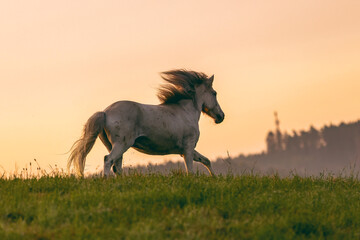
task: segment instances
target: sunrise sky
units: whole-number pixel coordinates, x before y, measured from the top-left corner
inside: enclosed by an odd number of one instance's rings
[[[146,103],[157,104],[156,89],[161,82],[158,72],[178,68],[186,68],[215,75],[214,87],[218,93],[218,100],[226,115],[225,122],[216,126],[210,118],[202,117],[200,122],[201,134],[197,150],[212,159],[227,155],[227,150],[232,157],[242,153],[258,152],[265,149],[265,136],[267,131],[274,128],[273,111],[278,111],[283,131],[306,129],[312,124],[317,128],[325,124],[357,120],[360,116],[360,0],[341,1],[323,0],[287,1],[111,1],[0,1],[0,166],[11,172],[16,164],[22,168],[35,157],[43,167],[56,164],[60,167],[65,167],[68,155],[60,155],[68,151],[74,141],[80,136],[83,124],[94,112],[105,109],[109,104],[119,100],[130,100]],[[170,157],[151,157],[131,150],[125,154],[124,165],[158,163]],[[99,140],[88,157],[87,166],[88,171],[102,165],[106,150]]]

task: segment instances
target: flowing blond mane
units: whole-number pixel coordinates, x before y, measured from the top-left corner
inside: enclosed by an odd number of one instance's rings
[[[174,70],[163,72],[162,71],[161,76],[166,83],[160,86],[158,90],[157,96],[162,104],[169,104],[176,103],[183,99],[194,99],[195,95],[195,86],[203,83],[208,78],[206,74],[200,72],[190,71],[180,69],[178,70]]]

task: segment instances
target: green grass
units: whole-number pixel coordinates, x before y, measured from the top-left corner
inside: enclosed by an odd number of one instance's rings
[[[360,239],[360,182],[354,178],[336,178],[332,177],[302,178],[295,176],[287,178],[252,176],[219,176],[214,178],[203,175],[185,176],[177,172],[169,176],[155,174],[145,175],[131,174],[123,177],[77,179],[72,177],[45,177],[38,179],[14,179],[10,180],[0,179],[0,239],[211,239],[302,239],[306,238],[321,239]]]

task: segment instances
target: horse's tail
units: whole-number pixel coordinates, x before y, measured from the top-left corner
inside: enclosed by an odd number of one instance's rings
[[[84,126],[82,135],[79,140],[74,143],[71,149],[71,153],[68,160],[67,167],[69,173],[70,171],[71,164],[73,164],[76,172],[79,176],[83,176],[84,172],[86,157],[92,148],[94,144],[99,133],[103,131],[105,124],[105,112],[97,112],[91,116],[88,120]]]

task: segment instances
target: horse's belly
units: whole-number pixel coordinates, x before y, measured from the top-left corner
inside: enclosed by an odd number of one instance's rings
[[[176,141],[175,141],[171,139],[158,139],[155,141],[147,137],[143,136],[136,139],[134,144],[132,147],[138,151],[144,153],[152,155],[158,155],[177,154],[181,154],[181,150]]]

